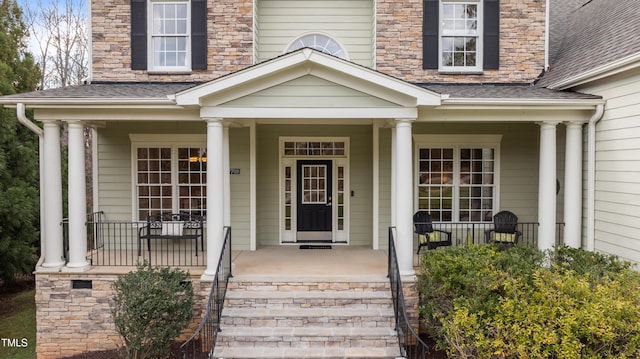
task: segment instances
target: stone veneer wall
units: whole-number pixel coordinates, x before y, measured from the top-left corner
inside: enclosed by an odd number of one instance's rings
[[[419,294],[417,290],[417,279],[410,280],[406,278],[402,278],[403,294],[405,301],[405,306],[407,310],[407,314],[410,322],[415,332],[419,334],[420,323],[419,308]]]
[[[208,0],[208,70],[195,70],[189,74],[150,74],[145,70],[131,70],[130,13],[130,0],[91,0],[91,18],[93,30],[92,39],[92,80],[97,81],[143,82],[150,81],[172,81],[176,82],[207,81],[252,65],[253,57],[253,0]]]
[[[96,351],[117,348],[123,344],[121,337],[116,331],[111,315],[113,293],[112,284],[117,278],[116,274],[36,273],[36,318],[37,324],[36,351],[38,359],[44,359],[64,357],[88,351]],[[179,339],[184,340],[192,333],[199,323],[209,295],[211,282],[202,282],[198,277],[191,277],[194,288],[194,319],[189,327]],[[92,281],[92,289],[72,289],[72,280]]]
[[[376,4],[376,70],[412,82],[503,82],[530,83],[539,76],[544,66],[545,0],[500,0],[501,15],[500,32],[500,70],[485,70],[483,74],[441,74],[436,70],[422,70],[422,0],[378,0]],[[208,70],[195,70],[189,74],[150,74],[145,70],[131,70],[130,37],[130,0],[92,0],[93,52],[93,68],[92,77],[94,81],[206,81],[253,65],[253,0],[208,0]]]
[[[545,0],[500,0],[500,68],[496,70],[485,70],[483,74],[476,75],[466,74],[441,74],[436,70],[423,70],[422,65],[422,19],[423,7],[422,0],[377,0],[377,47],[376,54],[377,70],[410,82],[438,82],[477,83],[506,82],[529,83],[539,76],[544,67],[545,39]]]

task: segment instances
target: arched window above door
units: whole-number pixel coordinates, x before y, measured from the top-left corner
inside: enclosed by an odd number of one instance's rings
[[[337,41],[326,35],[315,33],[301,36],[292,42],[287,49],[286,52],[290,52],[307,47],[344,59],[348,59],[347,53],[341,45]]]

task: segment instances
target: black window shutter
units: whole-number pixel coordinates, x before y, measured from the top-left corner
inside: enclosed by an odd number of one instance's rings
[[[147,70],[147,23],[146,19],[147,15],[147,0],[131,0],[131,64],[133,70]]]
[[[499,46],[500,24],[500,9],[499,0],[484,0],[484,15],[483,60],[483,69],[499,69]]]
[[[439,65],[439,0],[423,0],[423,69],[438,69]]]
[[[191,45],[192,69],[207,69],[207,0],[192,0],[191,5]]]

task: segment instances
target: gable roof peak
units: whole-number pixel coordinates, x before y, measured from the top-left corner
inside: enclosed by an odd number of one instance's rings
[[[215,97],[217,95],[240,88],[246,88],[238,93],[246,94],[259,91],[307,75],[312,75],[356,90],[375,95],[385,92],[391,94],[395,97],[400,96],[413,99],[413,106],[436,106],[440,104],[440,98],[439,94],[402,80],[338,57],[309,48],[304,48],[252,66],[189,89],[176,94],[176,104],[184,106],[202,106],[202,99]]]

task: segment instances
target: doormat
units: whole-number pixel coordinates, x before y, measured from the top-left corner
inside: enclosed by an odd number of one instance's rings
[[[332,249],[332,246],[330,245],[301,245],[300,244],[299,249]]]

